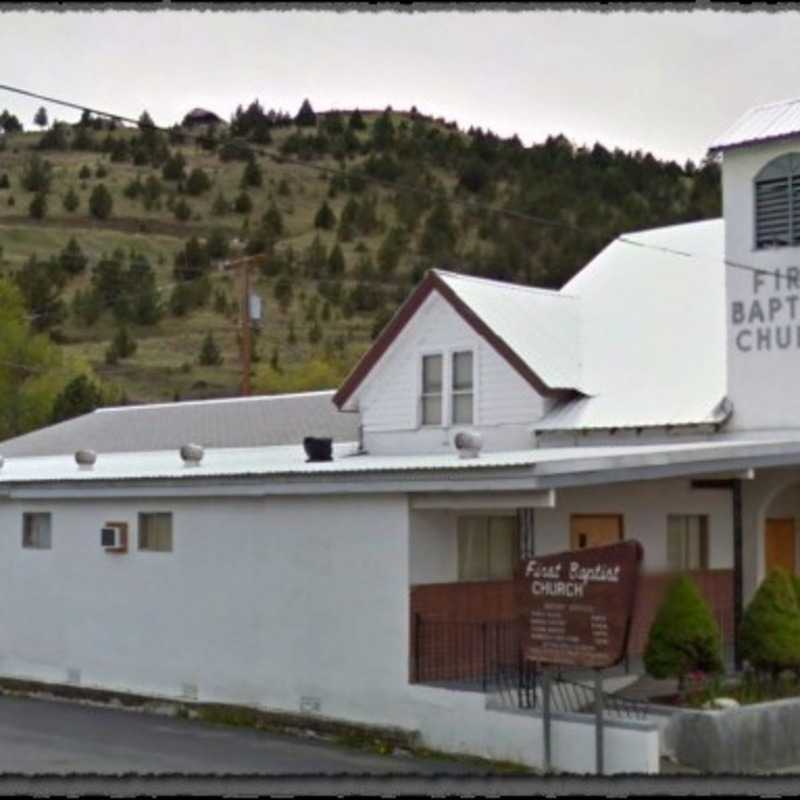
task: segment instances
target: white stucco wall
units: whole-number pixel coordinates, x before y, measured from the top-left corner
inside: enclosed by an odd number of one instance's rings
[[[303,498],[259,500],[136,502],[5,502],[0,507],[0,580],[6,612],[0,620],[0,673],[58,682],[67,681],[69,669],[78,669],[85,684],[171,696],[180,695],[184,684],[195,684],[200,699],[251,703],[298,712],[301,696],[319,697],[323,713],[365,722],[392,723],[395,708],[406,701],[408,674],[408,515],[404,495],[363,498]],[[174,515],[174,551],[170,553],[136,551],[136,512],[172,510]],[[52,550],[29,550],[21,548],[21,514],[23,510],[52,511]],[[129,521],[134,540],[132,551],[121,555],[105,553],[99,545],[99,530],[106,521]]]
[[[547,554],[570,549],[570,514],[622,514],[625,539],[638,539],[644,546],[643,570],[659,571],[667,567],[667,514],[709,514],[709,567],[713,569],[730,569],[733,565],[733,545],[731,499],[729,492],[690,489],[690,479],[675,479],[558,490],[556,505],[554,509],[536,509],[535,514],[535,547],[538,554]]]
[[[486,451],[530,447],[532,442],[529,431],[530,423],[541,417],[548,403],[435,291],[426,300],[358,390],[358,400],[366,450],[373,453],[405,453],[450,451],[457,426],[427,427],[423,429],[419,426],[419,399],[421,391],[421,354],[444,352],[446,360],[453,351],[471,349],[474,353],[474,425],[462,426],[481,431]]]
[[[786,247],[769,250],[755,250],[754,177],[773,158],[791,152],[800,152],[800,138],[793,141],[761,144],[730,150],[724,154],[722,187],[727,259],[759,270],[782,271],[795,267],[791,282],[784,278],[776,287],[773,277],[730,266],[726,270],[728,352],[728,394],[734,404],[734,415],[730,424],[735,428],[780,428],[800,425],[800,407],[796,400],[800,385],[797,361],[800,354],[800,247]],[[778,335],[786,347],[778,346]]]

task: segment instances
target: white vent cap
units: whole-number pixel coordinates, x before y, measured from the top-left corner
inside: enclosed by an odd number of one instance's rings
[[[180,449],[180,455],[186,466],[196,466],[201,462],[204,456],[204,451],[202,446],[190,443],[183,445]]]
[[[84,469],[91,469],[96,461],[97,455],[94,451],[86,449],[80,449],[75,452],[74,457],[77,464]]]
[[[461,458],[474,458],[478,456],[482,447],[482,439],[479,433],[475,431],[459,431],[454,438],[454,444]]]

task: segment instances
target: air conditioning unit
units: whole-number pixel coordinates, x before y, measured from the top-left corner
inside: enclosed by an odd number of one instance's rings
[[[107,523],[101,530],[101,545],[106,552],[127,552],[127,523]]]

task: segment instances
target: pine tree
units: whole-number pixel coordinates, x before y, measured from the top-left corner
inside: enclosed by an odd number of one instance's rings
[[[263,174],[261,169],[256,160],[254,159],[247,162],[244,169],[240,183],[242,189],[261,187],[263,183]]]
[[[342,210],[339,223],[338,236],[339,240],[343,242],[350,242],[354,237],[356,229],[356,224],[359,214],[359,204],[355,198],[350,197]]]
[[[48,116],[45,107],[41,106],[37,111],[32,122],[40,128],[43,129],[48,126]]]
[[[173,210],[176,219],[183,222],[187,221],[191,218],[192,212],[191,208],[184,198],[180,198],[180,200],[174,205]]]
[[[363,130],[366,128],[366,124],[361,113],[358,109],[355,109],[350,116],[348,126],[352,131]]]
[[[209,331],[203,341],[198,359],[199,364],[205,366],[220,366],[223,362],[222,355],[212,333]]]
[[[336,226],[336,218],[334,213],[326,201],[322,201],[324,202],[315,215],[314,224],[316,228],[329,230]]]
[[[90,413],[102,405],[103,401],[102,393],[95,383],[85,374],[80,374],[68,382],[54,400],[49,423],[54,424],[84,414]]]
[[[70,187],[64,197],[62,203],[64,210],[70,213],[76,211],[81,203],[78,195],[75,191],[73,187]]]
[[[234,209],[237,213],[244,214],[248,214],[252,211],[253,203],[248,193],[244,191],[242,191],[235,200]]]
[[[88,259],[80,247],[75,237],[72,236],[59,255],[59,263],[62,269],[67,273],[71,275],[77,275],[84,271],[88,263]]]
[[[723,670],[720,633],[707,604],[703,599],[694,583],[689,577],[682,575],[675,579],[669,587],[650,629],[647,644],[643,657],[645,667],[649,675],[659,679],[676,677],[682,689],[686,675],[694,671],[716,674]]]
[[[40,220],[44,218],[47,212],[47,195],[43,192],[37,192],[32,199],[29,208],[29,216],[33,219]]]
[[[111,194],[104,184],[100,183],[95,186],[89,198],[89,210],[92,216],[103,221],[111,215],[113,208],[113,199]]]
[[[316,115],[308,99],[305,98],[295,118],[295,124],[300,127],[312,127],[316,125]]]
[[[330,275],[334,277],[343,275],[346,270],[346,262],[340,245],[337,242],[331,250],[328,260],[328,271]]]
[[[211,181],[206,172],[197,166],[191,172],[186,182],[186,192],[193,196],[197,196],[203,194],[211,188]]]
[[[217,216],[223,216],[230,212],[230,208],[229,204],[222,193],[218,193],[211,210],[212,215]]]

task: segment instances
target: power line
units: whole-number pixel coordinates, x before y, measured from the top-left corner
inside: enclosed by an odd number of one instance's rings
[[[0,90],[30,97],[54,104],[82,111],[121,122],[127,122],[145,130],[156,130],[167,134],[174,133],[173,129],[147,122],[143,123],[133,118],[34,92],[10,85],[0,84]],[[453,198],[455,202],[471,211],[485,211],[547,226],[563,228],[587,236],[588,230],[563,221],[545,218],[512,209],[502,208],[483,203]],[[637,247],[670,253],[686,257],[709,258],[722,261],[726,266],[781,277],[780,270],[772,271],[728,259],[702,255],[632,240],[623,235],[618,236],[613,240]],[[277,163],[286,163],[314,170],[328,175],[339,176],[344,174],[342,170],[291,158],[279,153],[269,152],[260,147],[259,153],[268,157]],[[408,184],[386,180],[367,175],[359,175],[360,179],[389,188],[425,195],[429,198],[435,199],[432,190]],[[186,139],[202,142],[208,142],[210,137],[181,131],[180,136]]]

